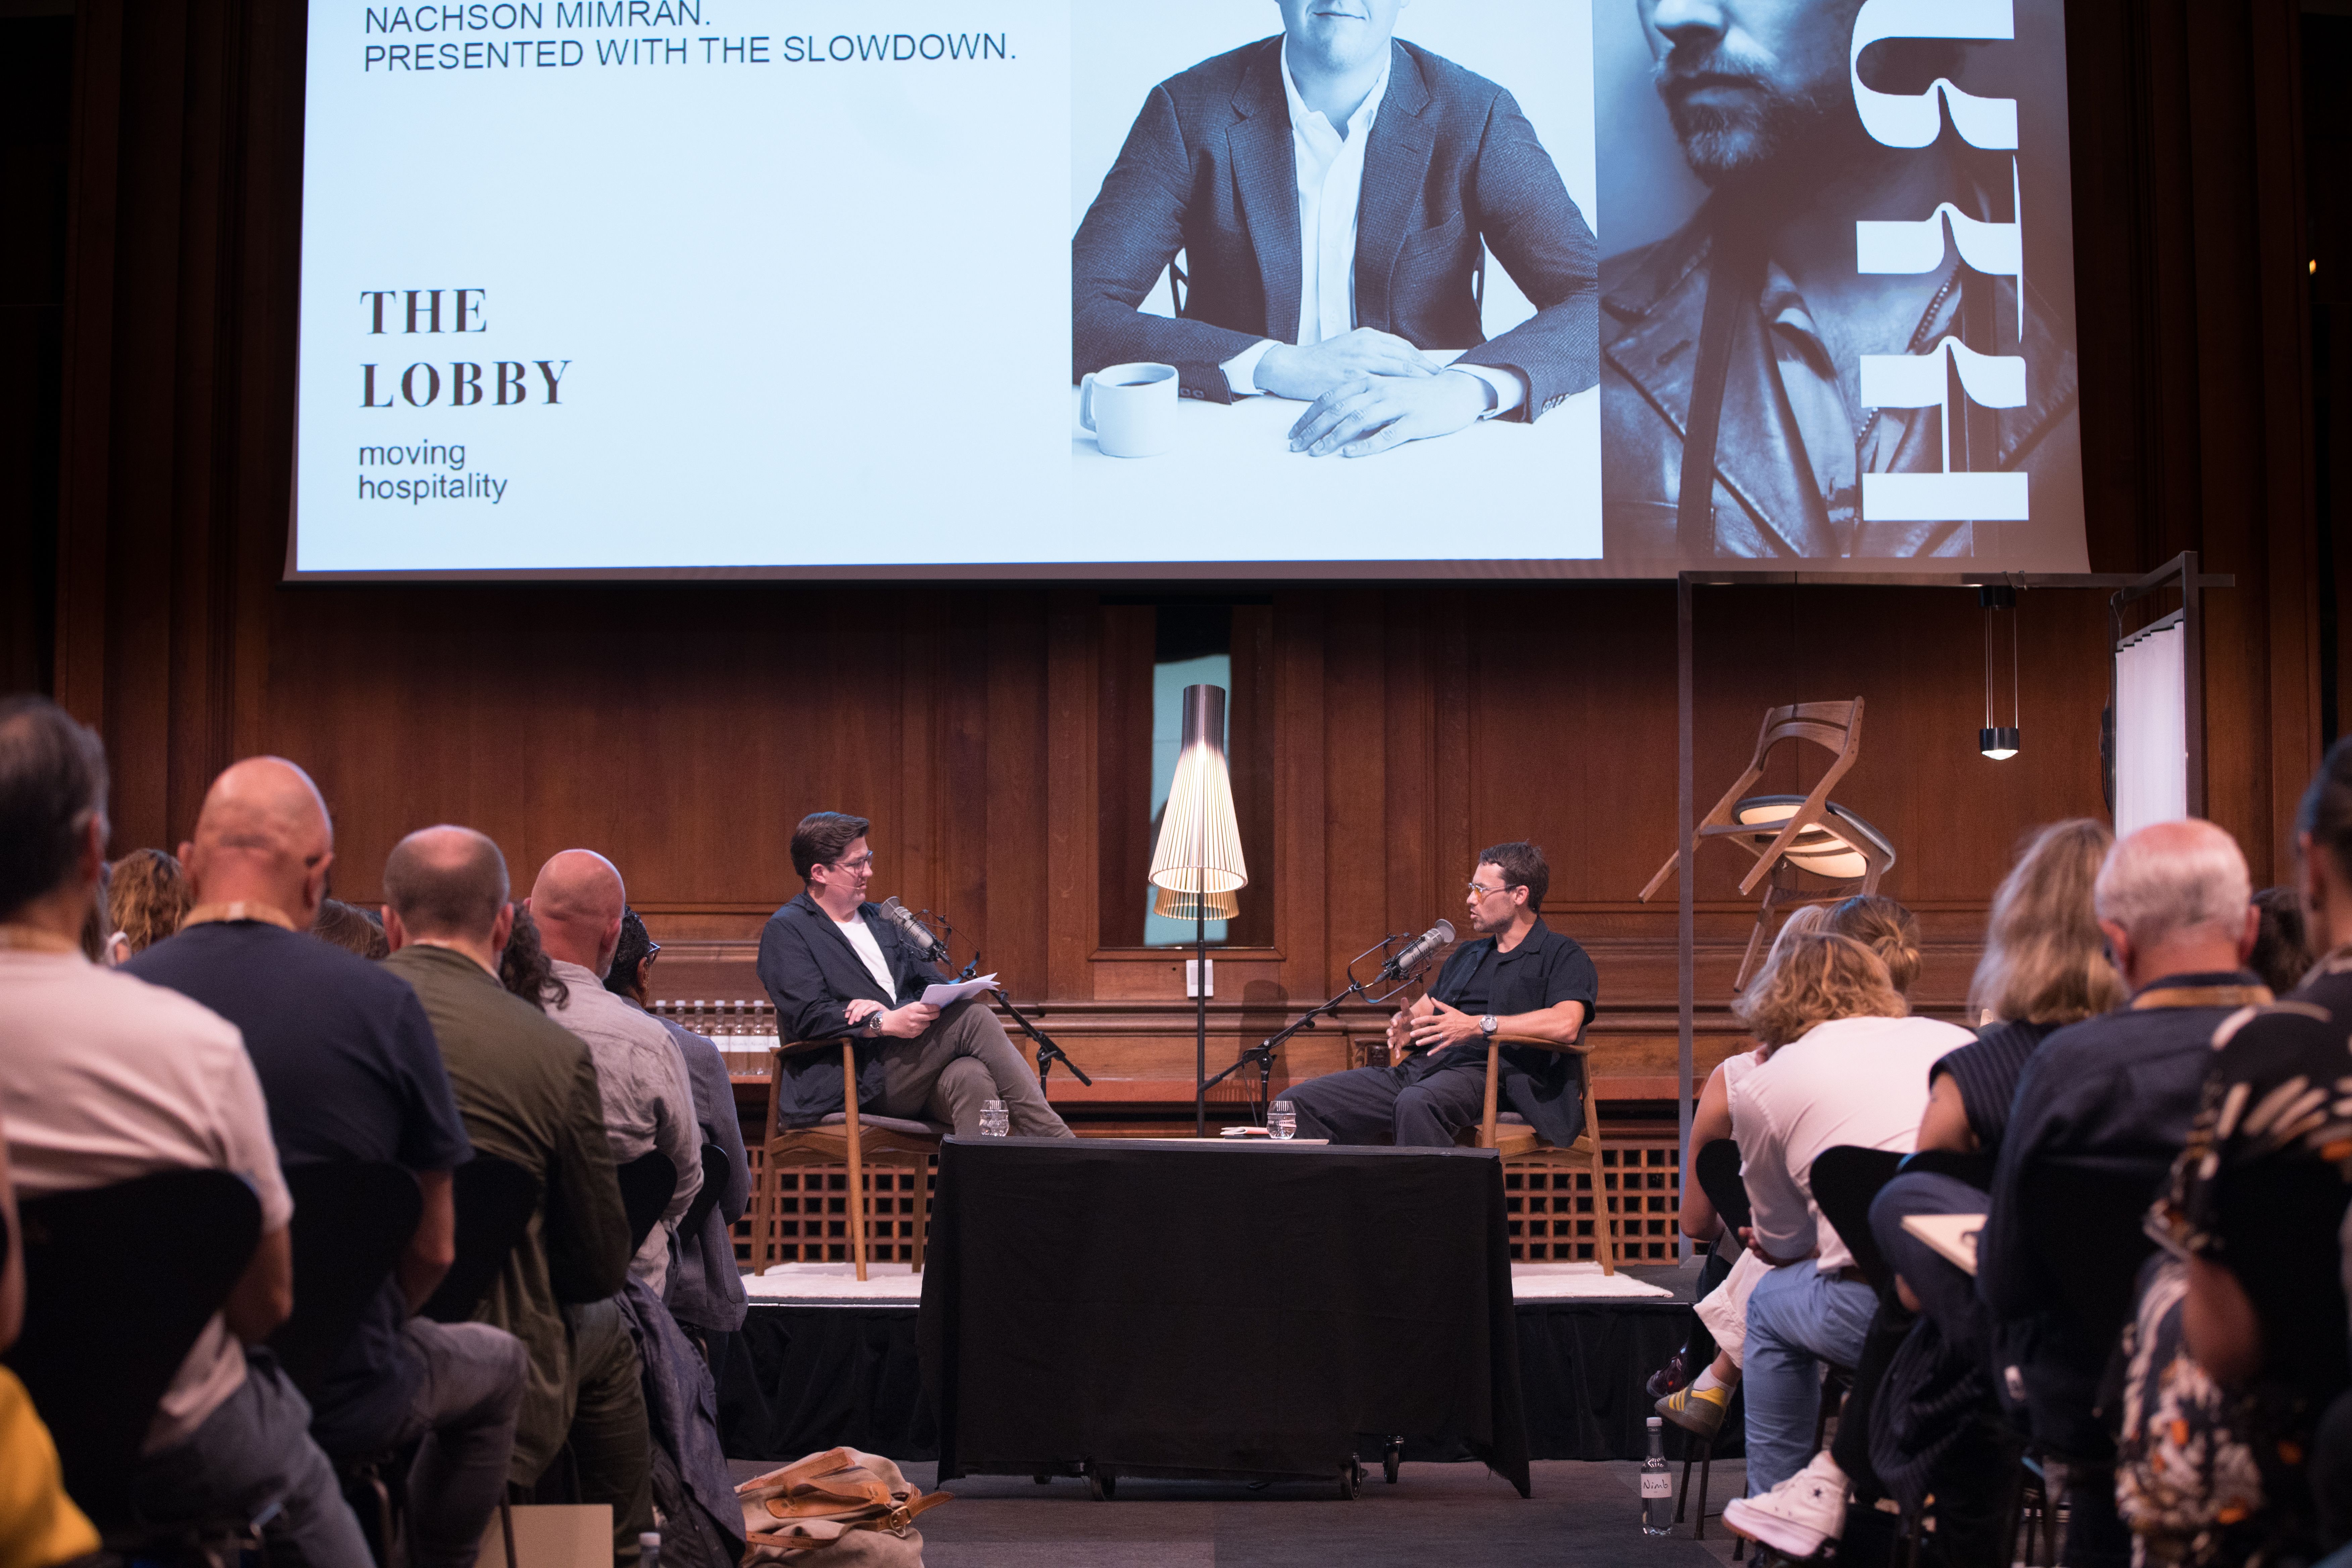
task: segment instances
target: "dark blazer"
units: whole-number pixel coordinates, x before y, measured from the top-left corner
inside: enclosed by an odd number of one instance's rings
[[[1389,89],[1368,135],[1355,268],[1357,324],[1394,333],[1425,349],[1470,347],[1462,363],[1515,368],[1528,378],[1530,395],[1513,417],[1530,420],[1598,382],[1598,256],[1593,236],[1529,124],[1504,89],[1416,46],[1395,41]],[[1154,88],[1073,242],[1074,379],[1113,363],[1145,361],[1178,366],[1184,396],[1232,402],[1221,364],[1260,341],[1296,342],[1302,288],[1296,163],[1277,35],[1207,61]],[[1474,289],[1485,242],[1539,311],[1532,320],[1486,343]],[[1186,253],[1190,284],[1181,320],[1145,314],[1136,309],[1180,250]]]
[[[762,930],[757,972],[776,1009],[780,1038],[786,1043],[846,1033],[845,1004],[865,997],[894,1008],[918,999],[925,987],[944,978],[929,963],[910,951],[877,904],[862,904],[859,916],[878,942],[894,983],[887,996],[833,920],[804,891],[776,911]],[[777,1118],[782,1126],[809,1126],[842,1110],[841,1068],[836,1055],[817,1051],[787,1061]],[[875,1103],[882,1092],[880,1051],[897,1041],[877,1037],[856,1046],[860,1108]]]
[[[1586,1028],[1597,1011],[1598,972],[1583,948],[1573,940],[1553,931],[1538,917],[1519,946],[1498,962],[1486,1011],[1502,1016],[1535,1012],[1571,1000],[1584,1003]],[[1583,1058],[1532,1047],[1506,1047],[1500,1052],[1497,1075],[1497,1108],[1517,1112],[1549,1142],[1565,1147],[1580,1135],[1585,1123]],[[1449,955],[1428,994],[1453,1006],[1498,943],[1489,936],[1463,944]],[[1425,1055],[1426,1071],[1446,1066],[1475,1063],[1483,1070],[1486,1045],[1474,1040]]]

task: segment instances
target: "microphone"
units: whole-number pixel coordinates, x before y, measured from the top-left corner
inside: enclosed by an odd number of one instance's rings
[[[1454,941],[1455,930],[1449,921],[1442,920],[1383,964],[1381,973],[1386,979],[1402,979],[1419,968],[1433,953]]]
[[[880,909],[896,927],[908,944],[925,961],[946,959],[949,949],[894,895],[884,901]]]

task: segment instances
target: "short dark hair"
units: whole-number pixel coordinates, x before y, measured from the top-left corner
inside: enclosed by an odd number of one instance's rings
[[[2304,911],[2296,890],[2286,887],[2272,887],[2254,893],[2252,902],[2260,915],[2255,945],[2246,963],[2275,994],[2284,995],[2296,988],[2317,957],[2310,950]]]
[[[850,844],[869,832],[870,823],[863,817],[830,811],[818,811],[804,816],[794,830],[790,846],[794,869],[806,882],[817,866],[832,865]]]
[[[104,749],[99,736],[45,697],[20,695],[0,700],[0,920],[11,917],[28,904],[59,888],[71,873],[78,855],[78,838],[89,821],[106,812],[109,779]]]
[[[1528,907],[1539,912],[1549,887],[1549,868],[1541,846],[1527,841],[1513,841],[1492,846],[1479,852],[1476,865],[1496,864],[1502,869],[1507,879],[1505,887],[1525,885],[1529,892]]]
[[[374,913],[363,908],[330,898],[322,900],[312,927],[312,934],[359,957],[376,961],[389,955],[391,950],[387,937]]]
[[[2295,825],[2298,835],[2310,835],[2315,851],[2328,854],[2338,877],[2352,879],[2352,736],[2339,738],[2328,750],[2301,801]]]
[[[435,860],[416,845],[416,833],[403,838],[389,855],[383,873],[386,901],[410,932],[420,937],[488,938],[510,895],[509,868],[496,843],[478,833],[470,835],[470,854],[454,863]]]
[[[616,994],[626,996],[633,994],[637,985],[639,967],[651,953],[654,946],[643,920],[633,908],[625,907],[616,949],[604,981],[604,987]]]

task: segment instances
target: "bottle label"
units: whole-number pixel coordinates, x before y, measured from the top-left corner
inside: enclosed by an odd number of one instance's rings
[[[1644,1471],[1640,1479],[1640,1495],[1645,1499],[1658,1499],[1670,1498],[1673,1494],[1672,1478],[1667,1473]]]

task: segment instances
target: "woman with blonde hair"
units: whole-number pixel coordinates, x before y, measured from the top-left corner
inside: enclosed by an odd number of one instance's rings
[[[1827,909],[1824,929],[1852,939],[1873,952],[1884,963],[1894,989],[1907,1000],[1922,966],[1918,920],[1911,910],[1893,899],[1872,892],[1849,898]]]
[[[2124,1000],[2124,984],[2109,958],[2093,909],[2093,886],[2114,839],[2108,827],[2092,819],[2075,819],[2047,826],[2032,835],[1992,902],[1985,950],[1969,989],[1969,1016],[1980,1023],[1977,1042],[1949,1054],[1931,1069],[1931,1100],[1919,1131],[1919,1148],[1997,1154],[2017,1083],[2035,1048],[2056,1028],[2113,1009]]]
[[[133,850],[112,864],[105,902],[110,936],[105,946],[105,961],[112,965],[173,934],[194,903],[194,887],[176,858],[155,848]]]

